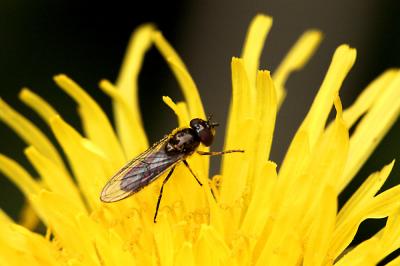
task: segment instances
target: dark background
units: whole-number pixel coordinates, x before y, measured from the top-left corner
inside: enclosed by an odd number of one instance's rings
[[[344,106],[348,106],[368,83],[385,69],[400,66],[400,1],[347,1],[343,0],[327,1],[308,0],[302,1],[234,1],[230,0],[214,1],[164,1],[91,3],[80,1],[0,1],[0,89],[2,98],[35,122],[46,132],[50,134],[43,122],[18,100],[18,92],[23,85],[29,87],[52,103],[67,121],[76,127],[80,127],[74,104],[70,98],[57,89],[52,80],[52,76],[59,73],[65,73],[83,86],[110,114],[111,106],[108,98],[98,91],[98,81],[103,78],[115,80],[131,32],[139,25],[146,22],[154,22],[181,55],[199,88],[206,111],[222,124],[214,149],[218,151],[222,147],[225,123],[230,97],[230,61],[232,56],[239,56],[249,22],[259,12],[274,16],[274,24],[267,41],[261,62],[261,68],[273,70],[300,34],[308,28],[318,28],[324,32],[324,39],[320,48],[304,70],[292,75],[287,84],[288,96],[279,114],[271,159],[280,162],[295,131],[304,117],[321,82],[335,48],[343,42],[357,48],[357,61],[341,91]],[[176,125],[174,116],[161,100],[161,95],[168,95],[177,100],[182,98],[176,82],[166,64],[154,47],[146,56],[139,82],[140,105],[144,118],[144,124],[151,141],[157,140]],[[399,158],[399,140],[400,126],[398,122],[378,148],[351,186],[356,188],[368,174],[379,169],[394,158]],[[1,143],[0,148],[1,152],[19,161],[28,169],[32,170],[23,155],[24,144],[3,124],[0,128]],[[17,217],[22,201],[21,193],[1,175],[0,178],[0,206],[13,217]],[[372,234],[372,228],[382,222],[363,223],[359,240]],[[396,165],[388,182],[398,182],[400,168]],[[349,188],[341,197],[342,202],[353,189]]]

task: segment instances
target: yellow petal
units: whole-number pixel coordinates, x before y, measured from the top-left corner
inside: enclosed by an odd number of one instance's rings
[[[137,85],[139,72],[140,72],[145,54],[151,46],[152,42],[152,35],[155,31],[155,27],[150,24],[145,24],[140,26],[135,30],[130,39],[129,42],[116,83],[116,85],[122,94],[133,108],[134,113],[139,117],[140,112],[139,107],[137,100]],[[116,110],[117,114],[119,112]]]
[[[375,100],[373,105],[365,116],[360,121],[350,139],[349,158],[342,176],[338,181],[339,188],[343,190],[365,162],[370,155],[399,116],[400,110],[400,90],[398,89],[400,86],[400,70],[390,83],[384,90],[379,92],[379,98]]]
[[[288,235],[285,240],[281,244],[281,245],[277,247],[267,256],[261,256],[259,260],[258,260],[256,264],[257,266],[268,265],[300,265],[302,253],[302,246],[300,240],[294,235]]]
[[[287,151],[281,166],[279,173],[279,183],[282,188],[289,187],[289,186],[286,182],[292,183],[294,178],[290,178],[292,174],[300,173],[308,163],[309,158],[311,154],[309,142],[309,135],[307,131],[299,130],[294,137],[288,151]]]
[[[86,200],[92,208],[100,204],[99,197],[101,189],[107,180],[113,173],[108,170],[111,168],[110,164],[110,160],[100,160],[100,158],[92,152],[86,148],[85,140],[73,128],[63,121],[60,117],[56,116],[51,121],[51,127],[56,137],[67,156],[74,174],[78,182],[80,188],[85,197]]]
[[[40,216],[40,210],[39,206],[35,205],[31,198],[38,193],[43,188],[41,184],[35,180],[33,178],[25,169],[16,162],[9,158],[1,154],[0,155],[0,171],[12,182],[13,182],[29,201],[30,206],[33,208],[36,213]],[[27,213],[26,217],[22,217],[24,222],[33,227],[37,225],[37,220],[36,216],[31,212]]]
[[[135,145],[141,145],[147,148],[148,144],[146,136],[144,133],[142,121],[141,119],[138,98],[138,78],[142,65],[145,54],[152,44],[152,35],[155,30],[154,26],[150,24],[144,24],[136,29],[132,35],[127,48],[124,59],[122,63],[121,69],[116,82],[116,86],[127,105],[119,100],[114,102],[113,103],[115,121],[118,134],[119,137],[123,146],[126,146],[136,141],[139,143]],[[136,130],[133,136],[131,134],[130,126]],[[126,125],[131,122],[133,119],[133,124],[129,126]]]
[[[0,207],[0,222],[4,224],[13,222],[13,221]]]
[[[6,223],[0,222],[0,262],[3,261],[3,265],[53,265],[55,266],[61,264],[57,259],[58,256],[56,248],[42,236],[32,232],[23,227],[13,223]]]
[[[397,257],[385,265],[386,266],[395,266],[400,265],[400,256],[397,256]]]
[[[232,69],[232,98],[230,108],[231,112],[228,118],[224,148],[225,150],[236,149],[241,149],[245,150],[245,154],[232,154],[222,157],[222,163],[221,172],[224,177],[221,188],[221,202],[226,203],[236,200],[239,194],[240,196],[243,186],[239,184],[246,184],[249,175],[245,175],[241,178],[236,174],[242,172],[241,163],[248,163],[256,157],[256,147],[253,141],[259,132],[255,130],[242,130],[256,128],[256,124],[260,122],[256,118],[258,108],[256,102],[257,99],[254,88],[250,84],[248,80],[243,59],[233,58],[231,63]],[[225,193],[224,189],[228,187],[227,194]],[[228,191],[234,192],[233,194]]]
[[[200,230],[199,236],[197,241],[195,244],[195,249],[196,265],[225,265],[225,261],[228,259],[229,253],[229,249],[221,238],[221,237],[214,229],[214,228],[204,224],[202,224]]]
[[[272,17],[267,16],[262,14],[258,14],[251,22],[247,34],[242,53],[242,57],[245,63],[245,67],[250,81],[253,86],[254,86],[256,78],[256,73],[259,66],[259,62],[261,54],[264,44],[265,40],[272,25]]]
[[[186,127],[189,125],[190,119],[188,115],[188,111],[185,103],[184,102],[180,102],[177,104],[174,103],[171,98],[167,96],[163,96],[163,100],[165,104],[166,104],[173,110],[176,115],[178,119],[179,128],[180,127]]]
[[[260,256],[260,259],[264,260],[268,258],[273,250],[283,244],[285,239],[292,230],[298,232],[300,236],[308,235],[313,221],[319,212],[319,204],[323,199],[326,186],[333,186],[332,179],[343,170],[346,158],[348,138],[348,133],[341,117],[342,113],[339,99],[337,98],[335,105],[337,112],[337,116],[335,122],[335,130],[331,130],[324,133],[315,145],[315,149],[309,155],[307,139],[307,134],[301,131],[296,135],[294,142],[296,145],[291,146],[290,156],[297,154],[297,157],[291,158],[287,163],[293,160],[291,172],[284,173],[286,170],[282,169],[282,178],[279,177],[270,202],[271,208],[270,213],[271,219],[267,222],[255,248],[255,257]],[[298,156],[303,153],[306,158]],[[321,253],[317,260],[321,260]]]
[[[125,245],[127,240],[123,238],[113,230],[109,230],[100,223],[96,223],[93,219],[85,215],[80,214],[75,217],[76,222],[78,226],[77,227],[80,234],[82,231],[82,236],[86,237],[85,242],[92,243],[93,249],[94,247],[95,254],[86,254],[92,256],[95,261],[97,260],[101,263],[98,265],[137,265],[133,254]],[[91,252],[92,250],[91,246],[90,248]]]
[[[156,32],[153,37],[156,46],[166,60],[178,81],[180,85],[185,98],[185,102],[188,104],[189,114],[191,118],[200,118],[205,119],[205,114],[197,88],[193,80],[185,66],[179,56],[173,48],[167,41],[160,32]]]
[[[62,167],[64,167],[63,161],[55,148],[45,135],[32,123],[13,109],[0,98],[0,119],[5,123],[11,128],[29,145],[35,146],[35,147],[49,158],[50,158],[57,164]]]
[[[237,266],[244,265],[251,265],[252,259],[251,237],[246,236],[239,233],[235,235],[233,239],[229,242],[229,245],[231,249],[231,254],[228,260],[229,265],[233,265]]]
[[[173,266],[173,257],[174,253],[170,251],[174,250],[173,239],[173,229],[170,224],[167,217],[164,213],[160,213],[157,224],[155,226],[154,236],[157,247],[159,257],[160,261],[160,265]],[[165,248],[168,247],[168,249]]]
[[[380,245],[381,249],[377,252],[377,256],[376,260],[379,261],[383,259],[390,254],[396,250],[400,247],[400,217],[398,209],[397,211],[390,215],[389,216],[386,223],[385,227],[382,229],[383,231],[382,235],[380,237]]]
[[[80,207],[83,212],[85,209],[84,204],[74,183],[71,177],[63,171],[55,164],[48,158],[42,154],[32,146],[25,150],[26,155],[41,177],[44,182],[50,190],[63,195],[71,201]]]
[[[117,89],[113,84],[106,80],[102,80],[99,85],[102,90],[112,98],[113,102],[118,108],[118,118],[121,124],[120,128],[122,129],[120,136],[121,143],[123,147],[127,158],[132,158],[142,152],[148,148],[148,143],[147,138],[145,134],[143,126],[135,120],[135,116],[134,111],[128,100],[124,97],[122,91]]]
[[[268,210],[272,192],[277,181],[276,164],[269,161],[263,166],[263,171],[256,176],[253,181],[252,196],[242,223],[241,227],[241,231],[251,236],[256,236],[260,235],[268,216],[269,210]]]
[[[307,172],[311,173],[314,176],[322,181],[322,183],[329,184],[336,188],[336,178],[341,175],[346,163],[348,154],[349,138],[348,130],[342,118],[342,109],[340,100],[337,96],[335,100],[335,106],[337,113],[334,126],[328,129],[324,132],[316,143],[311,156],[309,167]]]
[[[38,113],[43,120],[47,121],[52,117],[58,114],[56,110],[42,98],[38,95],[31,91],[27,88],[23,88],[20,93],[19,96],[22,101],[27,105]]]
[[[185,212],[190,215],[194,219],[199,218],[199,220],[203,220],[203,211],[208,205],[207,198],[206,198],[209,188],[207,177],[193,160],[196,155],[195,155],[188,159],[189,165],[203,185],[204,186],[200,186],[190,172],[183,164],[179,164],[176,168],[171,178],[165,187],[161,206],[169,206],[173,205],[177,202],[182,202]],[[159,189],[157,189],[153,199],[154,204],[158,195]],[[160,181],[164,179],[162,175]]]
[[[380,96],[380,95],[390,84],[395,78],[399,71],[394,69],[391,69],[386,71],[370,83],[361,93],[353,104],[344,111],[343,116],[344,121],[345,120],[346,124],[349,128],[366,112],[370,109]]]
[[[374,197],[373,201],[370,201],[368,205],[364,205],[364,208],[358,212],[354,213],[345,221],[339,224],[337,224],[331,241],[329,253],[329,257],[333,258],[333,259],[340,255],[341,252],[349,245],[357,231],[358,226],[366,219],[373,218],[382,218],[386,217],[390,214],[394,213],[400,206],[400,187],[399,185],[385,191]]]
[[[277,100],[278,110],[286,95],[285,84],[289,76],[292,72],[300,70],[307,63],[318,47],[321,41],[322,37],[322,32],[315,30],[309,30],[303,33],[290,50],[277,68],[273,74],[273,78],[277,91]]]
[[[367,214],[369,218],[383,218],[396,211],[400,206],[400,185],[397,185],[377,195],[371,203],[364,208],[363,212]]]
[[[357,213],[363,208],[370,203],[375,195],[380,189],[387,179],[394,165],[394,161],[386,166],[380,171],[370,175],[357,190],[346,203],[341,209],[339,213],[337,218],[338,220],[338,224],[340,224],[350,217],[352,214]]]
[[[51,227],[55,237],[62,245],[65,252],[72,258],[78,258],[85,263],[90,264],[94,263],[98,259],[95,255],[95,248],[92,244],[86,231],[80,230],[76,217],[82,214],[77,206],[76,206],[61,195],[43,190],[36,196],[32,197],[35,206],[40,206],[40,214],[50,228]]]
[[[126,160],[119,142],[109,121],[106,115],[97,103],[77,84],[66,76],[64,75],[58,75],[54,77],[54,79],[58,85],[78,103],[80,108],[83,126],[90,140],[103,149],[116,169],[122,165]]]
[[[25,169],[21,167],[18,163],[4,155],[0,154],[0,171],[16,185],[19,189],[19,190],[23,192],[26,198],[30,198],[32,194],[37,194],[41,187],[29,174]]]
[[[154,43],[157,48],[163,56],[169,65],[179,83],[187,104],[187,107],[190,119],[197,118],[205,119],[206,118],[204,110],[198,90],[191,76],[179,56],[173,48],[167,41],[160,32],[156,32],[153,36]],[[203,174],[208,174],[209,168],[209,158],[205,156],[194,158],[200,166],[201,164],[201,170]],[[207,151],[210,149],[207,147],[202,147],[203,151]]]
[[[346,254],[336,263],[335,262],[335,266],[351,266],[376,265],[377,261],[375,261],[375,259],[376,249],[379,243],[378,244],[378,239],[374,238],[372,238],[365,241],[358,245],[353,249]]]
[[[184,242],[181,248],[179,249],[177,254],[176,255],[175,264],[173,265],[180,266],[194,266],[196,265],[195,262],[194,254],[192,244],[189,242]]]
[[[356,51],[348,46],[346,45],[341,45],[336,50],[329,68],[323,82],[305,119],[300,127],[300,130],[307,130],[309,134],[310,147],[313,147],[324,128],[330,111],[335,98],[341,86],[343,81],[350,69],[353,65],[356,57]]]
[[[255,133],[250,130],[244,130],[240,138],[241,139],[236,140],[236,143],[240,141],[240,145],[237,146],[237,147],[246,151],[243,153],[233,153],[227,155],[222,158],[222,171],[223,179],[221,180],[220,193],[220,203],[225,204],[231,204],[241,197],[242,194],[250,177],[248,174],[250,164],[250,160],[254,158],[255,151],[252,145],[252,141],[255,137]],[[250,128],[254,127],[255,121],[253,120],[245,120],[239,125],[243,128]]]
[[[20,210],[19,224],[30,230],[34,231],[35,229],[38,225],[40,221],[34,209],[30,203],[28,202],[30,201],[26,201],[23,206],[21,212]]]
[[[327,186],[324,191],[322,197],[319,201],[319,204],[317,212],[313,222],[312,221],[310,232],[305,242],[304,258],[303,263],[304,266],[323,265],[325,259],[326,253],[329,247],[330,241],[335,225],[336,216],[337,208],[337,197],[334,187]]]
[[[258,136],[255,142],[257,146],[256,149],[257,152],[255,156],[255,167],[262,165],[268,160],[271,148],[275,124],[277,109],[276,89],[268,71],[259,71],[257,77],[257,99],[258,117],[260,122],[260,126],[258,130]],[[257,171],[254,175],[258,175]]]
[[[241,164],[241,168],[236,168],[235,174],[225,175],[225,178],[222,182],[220,191],[220,195],[219,204],[221,209],[223,222],[224,226],[225,236],[230,237],[237,230],[239,229],[240,223],[242,216],[244,202],[248,201],[247,200],[247,174],[249,170],[249,163],[247,158]]]
[[[247,119],[255,115],[256,100],[255,95],[250,93],[251,89],[245,70],[243,59],[237,58],[232,58],[231,66],[232,70],[232,93],[229,116],[228,118],[226,132],[224,149],[235,149],[239,147],[243,149],[246,147],[240,147],[242,140],[239,136],[243,128],[241,124]],[[229,157],[223,157],[222,172],[224,175],[224,169],[229,165],[234,165],[229,162]]]

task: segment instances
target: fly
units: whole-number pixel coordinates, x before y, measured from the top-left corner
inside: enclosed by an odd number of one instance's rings
[[[173,132],[130,161],[117,172],[106,184],[101,193],[100,199],[104,202],[113,202],[121,200],[136,193],[155,180],[168,170],[169,171],[162,184],[159,194],[153,221],[155,224],[163,192],[164,186],[172,175],[177,164],[181,162],[186,166],[199,185],[202,186],[202,184],[190,167],[186,159],[195,152],[201,155],[213,156],[236,152],[245,152],[242,150],[229,150],[218,152],[214,152],[196,151],[200,144],[208,147],[212,144],[215,134],[215,127],[219,125],[210,121],[210,117],[207,121],[199,118],[195,118],[190,121],[190,127],[179,129]]]

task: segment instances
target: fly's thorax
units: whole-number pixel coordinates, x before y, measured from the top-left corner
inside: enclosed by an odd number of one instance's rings
[[[165,150],[167,154],[173,154],[182,153],[188,155],[192,154],[197,148],[200,144],[200,140],[197,135],[195,131],[191,128],[184,128],[174,133],[168,140],[165,146]]]

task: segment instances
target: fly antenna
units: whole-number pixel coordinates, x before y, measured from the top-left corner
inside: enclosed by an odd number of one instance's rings
[[[207,123],[211,126],[209,127],[214,127],[219,126],[219,123],[215,122],[213,122],[211,121],[213,116],[211,113],[210,115],[208,115]]]

